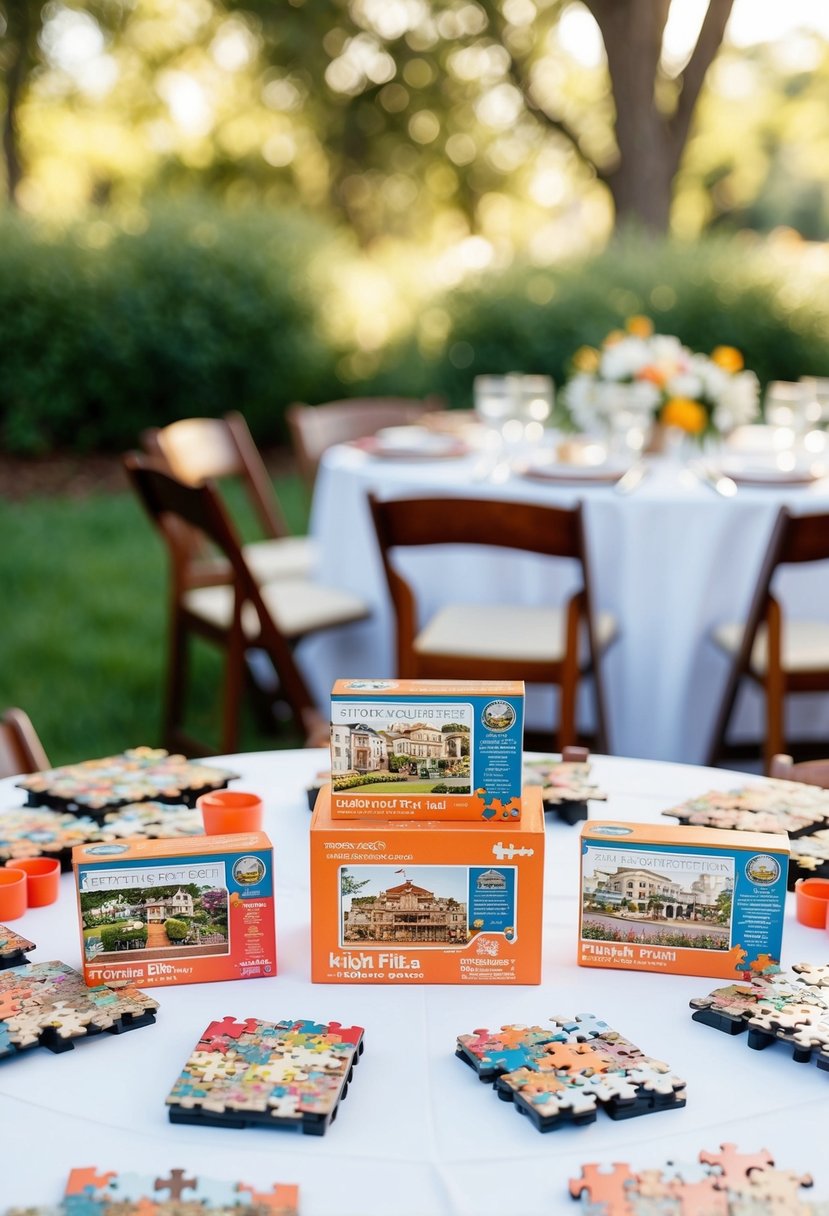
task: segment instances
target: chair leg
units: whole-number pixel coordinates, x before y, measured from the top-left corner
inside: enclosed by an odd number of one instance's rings
[[[785,750],[784,729],[784,712],[785,678],[781,664],[782,625],[780,607],[774,599],[770,599],[766,616],[767,634],[767,659],[764,686],[766,705],[766,734],[764,746],[764,771],[769,774],[773,757]]]
[[[576,742],[576,702],[579,679],[579,657],[578,653],[581,617],[579,606],[579,597],[574,597],[568,606],[565,650],[560,685],[559,718],[557,748],[560,753],[567,746]]]
[[[228,642],[222,714],[222,726],[221,745],[224,753],[228,754],[237,751],[239,732],[239,722],[244,681],[244,658],[245,642],[242,630],[240,612],[237,604]]]
[[[189,667],[188,631],[181,612],[174,607],[170,622],[168,645],[168,663],[164,702],[162,731],[165,744],[171,751],[178,746],[176,742],[184,725],[185,696]]]

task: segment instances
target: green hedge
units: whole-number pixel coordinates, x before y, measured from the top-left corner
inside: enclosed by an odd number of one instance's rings
[[[180,942],[185,940],[190,930],[190,926],[188,922],[182,919],[176,918],[168,918],[164,923],[164,927],[168,937],[171,942]]]
[[[60,233],[48,232],[8,215],[0,216],[0,339],[3,351],[3,373],[0,377],[0,440],[8,452],[38,454],[57,449],[120,449],[135,445],[140,429],[196,414],[212,415],[240,407],[259,441],[282,439],[281,411],[292,400],[331,392],[333,356],[321,333],[311,266],[330,235],[305,218],[274,211],[227,211],[205,203],[151,209],[132,233],[102,217]]]
[[[125,924],[104,925],[100,929],[100,935],[104,950],[109,951],[143,946],[147,942],[148,931],[146,926],[127,928]]]
[[[409,390],[443,392],[453,404],[471,405],[474,375],[518,371],[549,374],[562,385],[573,353],[583,344],[599,345],[607,333],[638,312],[650,316],[659,332],[676,334],[694,350],[707,353],[720,344],[736,345],[764,385],[771,379],[797,380],[801,375],[829,376],[829,282],[803,268],[809,263],[805,248],[797,258],[775,257],[766,243],[743,237],[710,239],[692,244],[634,238],[621,239],[597,256],[568,262],[552,268],[514,267],[505,272],[484,274],[435,304],[450,320],[448,336],[438,351],[414,337],[391,352],[372,383],[390,389],[395,377]]]

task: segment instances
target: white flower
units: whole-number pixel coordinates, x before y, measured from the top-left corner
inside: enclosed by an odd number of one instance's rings
[[[629,380],[652,361],[648,342],[636,337],[628,336],[604,348],[601,354],[599,374],[601,378],[607,381],[622,381]]]
[[[697,372],[686,372],[675,375],[668,380],[665,387],[669,397],[679,397],[698,401],[703,397],[704,387],[702,378]]]
[[[715,426],[722,434],[741,426],[752,422],[759,416],[759,385],[756,375],[750,371],[744,371],[727,377],[727,382],[715,404],[712,417]]]

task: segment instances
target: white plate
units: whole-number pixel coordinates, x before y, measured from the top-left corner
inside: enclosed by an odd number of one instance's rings
[[[811,483],[824,475],[825,471],[821,465],[813,461],[798,461],[791,467],[782,467],[778,460],[772,457],[764,459],[756,455],[747,456],[726,455],[718,463],[718,470],[721,474],[730,477],[736,484],[751,485],[794,485]]]
[[[528,478],[560,483],[602,484],[615,483],[630,469],[630,461],[616,460],[602,462],[598,464],[577,464],[538,457],[518,465],[515,470],[519,475]]]

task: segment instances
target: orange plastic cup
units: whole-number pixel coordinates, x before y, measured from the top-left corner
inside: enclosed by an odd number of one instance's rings
[[[26,912],[28,906],[27,899],[27,877],[24,871],[11,867],[0,869],[0,922],[5,922],[19,918]]]
[[[827,918],[829,914],[829,880],[821,878],[797,879],[795,886],[796,904],[796,915],[799,922],[809,927],[822,929],[827,928]]]
[[[221,790],[201,795],[197,800],[197,806],[201,812],[206,835],[236,834],[261,830],[263,818],[263,805],[260,796],[251,793],[233,790]]]
[[[49,905],[57,901],[59,892],[59,884],[61,868],[59,860],[41,857],[18,860],[11,860],[6,863],[7,868],[23,871],[26,876],[27,903],[30,908]]]

